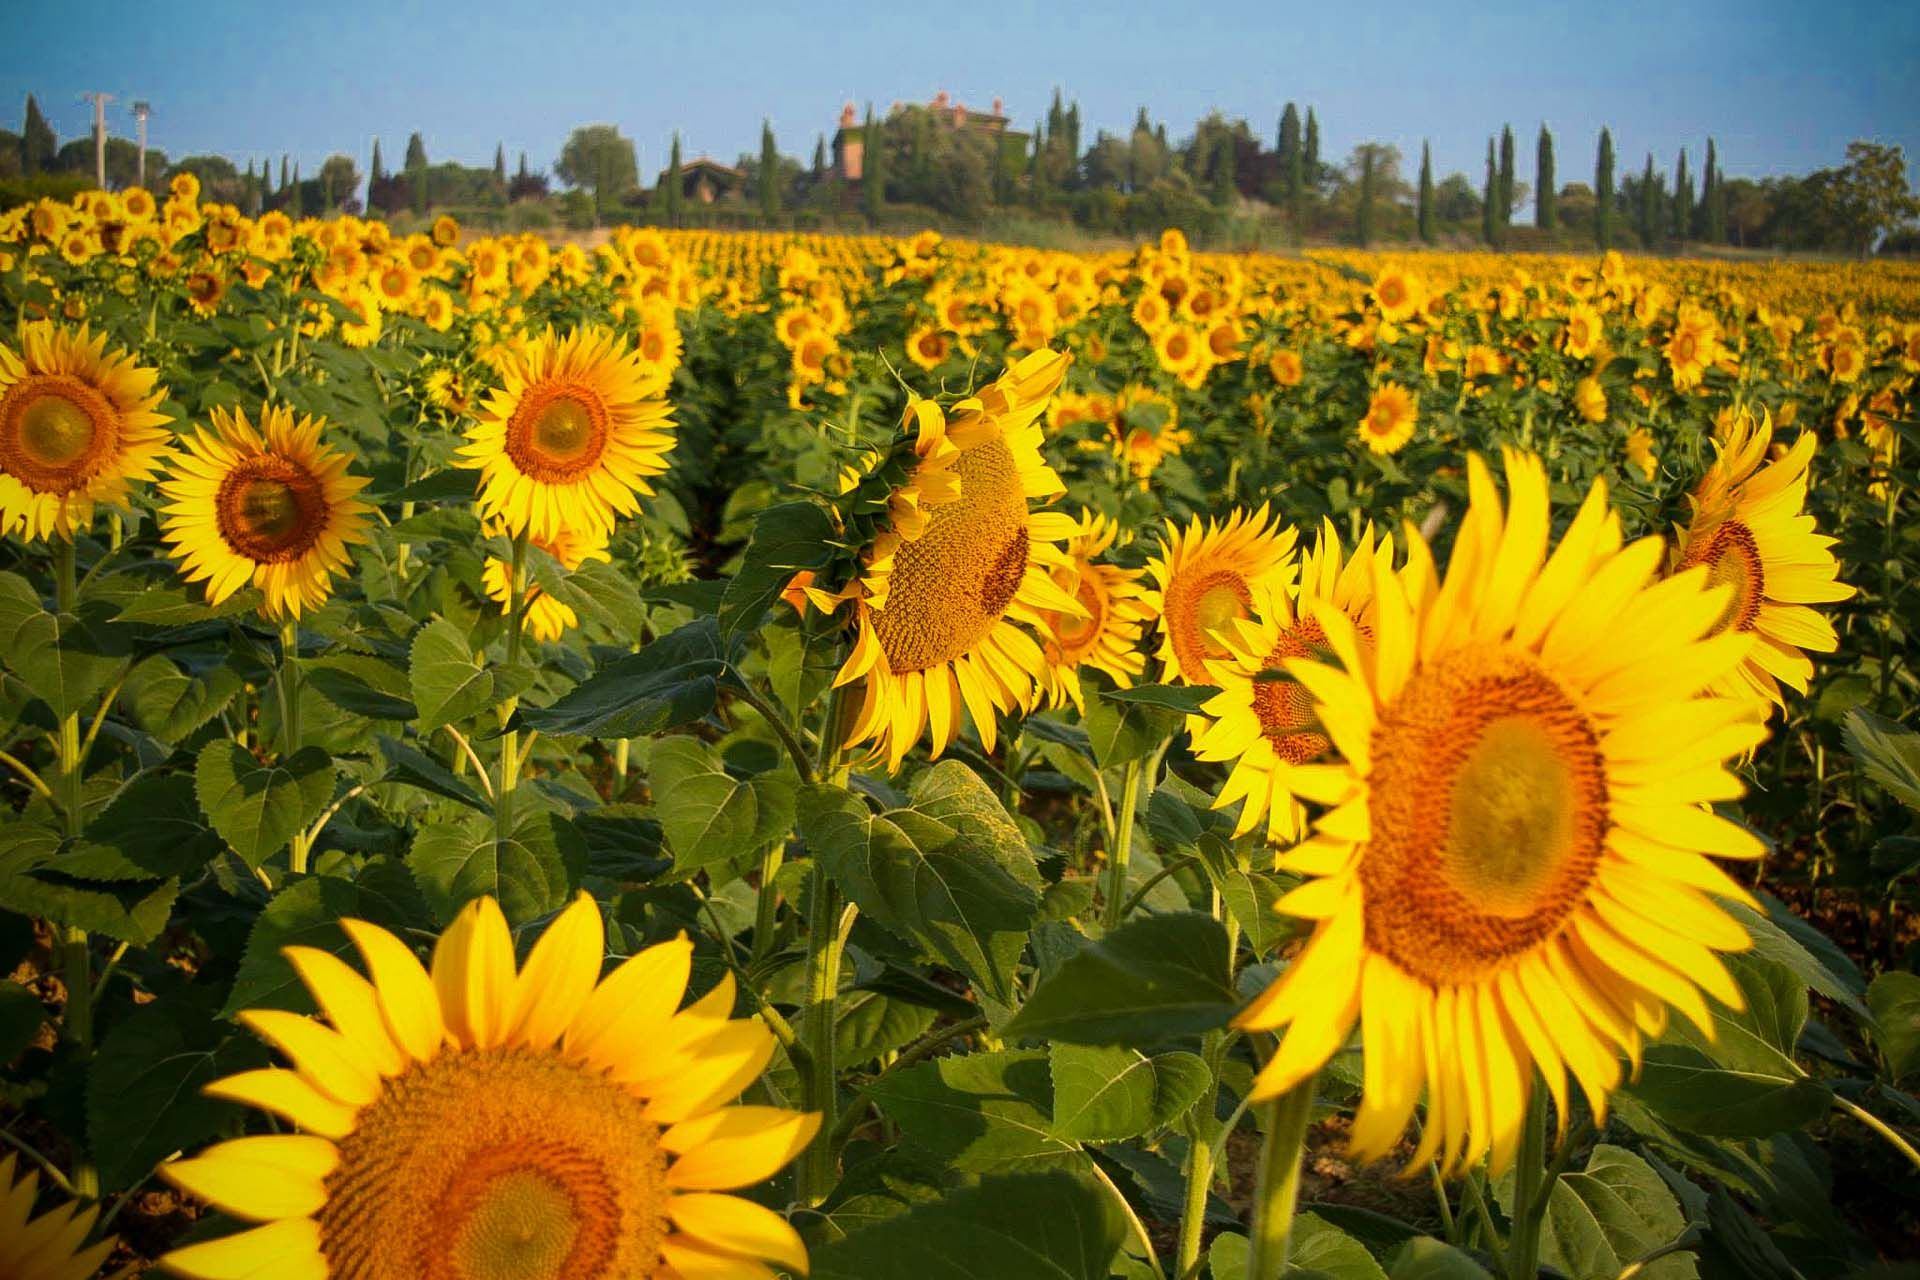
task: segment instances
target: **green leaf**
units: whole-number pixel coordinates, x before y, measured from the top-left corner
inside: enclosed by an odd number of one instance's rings
[[[1843,733],[1849,753],[1860,763],[1868,777],[1909,808],[1920,809],[1920,734],[1861,708],[1855,708],[1848,712],[1843,722]]]
[[[1215,1237],[1208,1249],[1207,1257],[1209,1280],[1244,1280],[1250,1253],[1250,1242],[1247,1236],[1233,1233],[1222,1233]]]
[[[240,960],[238,971],[220,1017],[229,1019],[248,1008],[278,1008],[304,1013],[315,1011],[313,1002],[282,950],[294,944],[327,951],[352,960],[354,949],[338,922],[344,918],[364,919],[397,932],[420,923],[418,895],[405,868],[392,858],[372,858],[353,875],[314,875],[297,879],[274,895],[255,921]]]
[[[401,782],[457,802],[483,813],[491,814],[493,806],[481,794],[426,754],[394,738],[378,734],[377,741],[389,767],[383,781]]]
[[[184,876],[199,870],[221,853],[228,843],[208,824],[196,796],[195,780],[183,774],[142,774],[123,787],[85,830],[83,852],[89,845],[112,851],[125,863],[125,879]]]
[[[127,1189],[173,1152],[200,1144],[226,1127],[237,1113],[233,1104],[206,1098],[201,1090],[214,1080],[266,1062],[264,1048],[210,1017],[211,994],[189,988],[133,1010],[106,1036],[89,1068],[87,1083],[87,1129],[104,1191]]]
[[[1217,687],[1202,685],[1141,684],[1125,688],[1108,690],[1099,695],[1103,698],[1120,704],[1153,707],[1178,713],[1182,716],[1198,714],[1206,703],[1220,692]]]
[[[648,769],[655,805],[678,871],[688,873],[753,854],[784,838],[793,822],[797,778],[786,768],[741,780],[729,775],[716,752],[696,738],[676,737],[654,743]]]
[[[81,614],[51,614],[42,608],[37,591],[17,574],[0,573],[0,660],[20,677],[34,696],[45,702],[57,719],[90,710],[126,662],[128,648],[125,635],[108,620],[113,605],[103,600],[83,603]]]
[[[410,653],[409,679],[413,702],[418,711],[418,731],[424,735],[443,725],[459,723],[495,705],[504,695],[497,690],[494,673],[477,660],[466,633],[452,622],[442,618],[423,627],[414,638]]]
[[[979,808],[954,771],[968,774],[973,787],[985,788],[963,765],[939,766],[918,778],[910,792],[911,806],[875,815],[861,797],[839,786],[815,785],[802,788],[798,800],[799,830],[813,855],[864,914],[895,935],[926,948],[935,958],[966,976],[984,997],[1004,1006],[1012,1001],[1014,976],[1026,938],[1039,909],[1039,892],[1018,874],[1018,858],[999,841],[1012,824],[999,829]]]
[[[583,621],[597,622],[618,636],[638,636],[647,626],[647,611],[629,571],[608,563],[589,561],[566,573],[548,589],[555,600],[572,607]]]
[[[1388,1268],[1389,1280],[1486,1280],[1491,1274],[1468,1254],[1449,1244],[1431,1237],[1421,1236],[1406,1241],[1390,1260]]]
[[[47,828],[18,819],[0,826],[0,909],[140,945],[152,942],[166,925],[178,892],[178,881],[171,878],[89,883],[63,872],[62,835]]]
[[[323,656],[304,663],[304,682],[345,712],[374,719],[404,722],[413,721],[420,713],[409,695],[411,687],[408,674],[386,662],[366,655],[344,654]]]
[[[1387,1280],[1386,1273],[1363,1244],[1336,1226],[1310,1212],[1301,1212],[1294,1220],[1289,1252],[1290,1275],[1296,1270],[1308,1276],[1328,1277],[1332,1280]]]
[[[812,1274],[816,1280],[1106,1280],[1126,1231],[1126,1222],[1108,1194],[1064,1172],[989,1177],[881,1221],[813,1251]]]
[[[175,745],[226,708],[245,683],[239,673],[225,663],[191,676],[165,657],[157,655],[138,664],[130,674],[121,694],[123,705],[130,707],[134,723],[168,745]]]
[[[152,587],[129,600],[114,616],[114,622],[161,627],[175,627],[239,616],[257,611],[263,599],[260,592],[250,587],[237,591],[217,606],[207,605],[201,588],[175,582]]]
[[[1083,721],[1095,761],[1104,769],[1143,759],[1179,730],[1184,718],[1182,712],[1149,702],[1112,700],[1111,694],[1118,691],[1111,690],[1086,699]]]
[[[333,760],[322,748],[309,746],[274,764],[265,766],[231,740],[215,739],[200,751],[194,775],[198,800],[216,830],[250,867],[258,867],[318,817],[334,793]]]
[[[517,925],[565,907],[577,887],[586,863],[586,843],[566,820],[553,812],[537,811],[518,813],[511,833],[497,838],[492,820],[482,815],[468,815],[456,821],[430,825],[419,830],[406,860],[435,919],[443,926],[450,924],[462,906],[479,895],[495,896],[510,923]]]
[[[1256,956],[1262,956],[1296,933],[1298,925],[1293,920],[1275,911],[1273,906],[1294,882],[1282,879],[1273,873],[1233,869],[1220,879],[1221,894],[1228,910],[1240,926]]]
[[[1082,1167],[1085,1157],[1075,1142],[1056,1135],[1051,1118],[1053,1088],[1046,1051],[1020,1050],[944,1057],[884,1076],[868,1087],[867,1094],[906,1137],[960,1171],[975,1173],[1050,1166]]]
[[[37,993],[17,982],[0,978],[0,1067],[4,1067],[20,1054],[34,1039],[47,1019],[47,1012]]]
[[[1067,959],[1041,984],[1002,1032],[1005,1039],[1034,1038],[1085,1044],[1128,1044],[1149,1046],[1172,1037],[1193,1034],[1223,1025],[1238,1006],[1227,972],[1227,934],[1217,920],[1197,913],[1172,913],[1133,920]]]
[[[1769,912],[1765,916],[1738,902],[1721,901],[1722,908],[1742,924],[1754,941],[1753,955],[1787,967],[1809,986],[1842,1005],[1864,1022],[1872,1017],[1862,998],[1866,983],[1849,957],[1816,929],[1799,918],[1775,898],[1762,894],[1759,899]]]
[[[1897,1082],[1920,1069],[1920,977],[1902,971],[1888,971],[1877,977],[1867,991],[1867,1001],[1872,1010],[1875,1037],[1886,1063],[1888,1079]]]
[[[837,534],[827,510],[810,500],[775,505],[759,513],[740,566],[725,588],[717,618],[720,635],[730,637],[754,627],[798,571],[822,569],[831,557]]]
[[[1204,1060],[1189,1052],[1172,1052],[1149,1058],[1132,1049],[1083,1046],[1061,1043],[1051,1046],[1050,1059],[1054,1096],[1054,1134],[1074,1142],[1113,1142],[1141,1136],[1173,1123],[1203,1096],[1211,1079]]]
[[[731,680],[732,656],[738,646],[722,640],[713,618],[699,618],[629,655],[610,663],[546,708],[521,707],[518,722],[551,736],[646,737],[699,719],[713,710],[722,681]]]
[[[1577,1280],[1614,1280],[1626,1266],[1655,1248],[1672,1242],[1688,1227],[1678,1201],[1659,1174],[1642,1158],[1623,1148],[1603,1143],[1595,1147],[1583,1171],[1564,1174],[1553,1186],[1541,1238],[1541,1258]],[[1655,1262],[1637,1274],[1653,1280],[1688,1280],[1699,1275],[1694,1258],[1679,1252]],[[1511,1210],[1508,1195],[1500,1197]]]

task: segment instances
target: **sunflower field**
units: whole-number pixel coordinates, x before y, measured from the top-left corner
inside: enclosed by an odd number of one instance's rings
[[[0,1278],[165,1274],[214,1280],[852,1280],[1863,1278],[1920,1255],[1920,934],[1913,909],[1920,858],[1920,270],[1912,266],[1317,252],[1295,257],[1199,254],[1176,231],[1134,251],[1078,255],[948,241],[617,229],[591,245],[241,213],[202,201],[190,175],[163,194],[96,192],[0,216]]]

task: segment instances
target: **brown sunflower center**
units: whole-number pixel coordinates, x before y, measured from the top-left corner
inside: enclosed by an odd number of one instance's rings
[[[1224,658],[1230,651],[1215,633],[1234,619],[1248,616],[1252,596],[1244,577],[1230,569],[1208,568],[1192,575],[1176,575],[1166,590],[1165,618],[1182,677],[1193,683],[1207,683],[1206,660]]]
[[[606,404],[592,388],[573,382],[540,383],[527,389],[507,424],[505,449],[520,471],[538,481],[553,484],[572,483],[598,464],[607,446],[610,424]]]
[[[378,1280],[643,1280],[658,1271],[660,1245],[667,1234],[666,1156],[638,1098],[601,1075],[552,1054],[515,1048],[473,1052],[450,1051],[387,1082],[383,1094],[358,1115],[354,1132],[340,1142],[340,1165],[326,1181],[327,1202],[317,1215],[329,1274]]]
[[[1728,601],[1710,634],[1752,630],[1765,594],[1765,572],[1757,542],[1746,524],[1737,520],[1729,520],[1717,527],[1709,537],[1690,548],[1678,568],[1682,570],[1708,565],[1708,586],[1731,588]]]
[[[1028,508],[1017,461],[1004,440],[992,438],[963,451],[953,464],[961,489],[959,500],[933,508],[921,538],[901,545],[895,553],[886,607],[874,613],[874,627],[894,674],[923,670],[966,654],[996,626],[1019,590],[1029,555]]]
[[[224,541],[238,554],[259,564],[290,563],[306,553],[317,541],[326,524],[327,504],[320,480],[300,464],[278,454],[261,454],[241,460],[221,482],[215,501],[217,527]]]
[[[1601,857],[1609,825],[1607,776],[1594,725],[1555,680],[1526,655],[1497,652],[1459,654],[1417,673],[1374,728],[1368,785],[1371,831],[1360,865],[1367,945],[1413,975],[1437,986],[1475,981],[1556,934],[1585,895]]]
[[[0,400],[0,471],[12,476],[36,493],[67,494],[84,487],[110,461],[118,438],[116,409],[98,389],[69,374],[34,375],[14,385]]]
[[[1282,632],[1273,650],[1263,659],[1264,675],[1278,678],[1255,678],[1252,697],[1254,715],[1279,759],[1288,764],[1304,764],[1320,756],[1330,745],[1330,741],[1319,729],[1312,696],[1303,685],[1285,676],[1284,660],[1312,656],[1326,649],[1328,640],[1319,623],[1309,617]]]

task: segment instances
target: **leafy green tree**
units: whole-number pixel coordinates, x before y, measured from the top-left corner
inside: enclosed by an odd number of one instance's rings
[[[1278,126],[1276,161],[1282,203],[1290,208],[1297,194],[1301,173],[1302,147],[1302,132],[1300,116],[1294,103],[1289,100],[1284,109]]]
[[[1539,132],[1536,151],[1535,223],[1539,229],[1550,232],[1555,229],[1557,222],[1555,201],[1557,193],[1553,136],[1543,122]]]
[[[677,226],[681,219],[684,196],[682,170],[682,149],[680,135],[676,129],[671,139],[669,163],[666,180],[666,208],[670,224]]]
[[[1615,155],[1610,130],[1603,127],[1599,138],[1594,189],[1595,202],[1594,219],[1596,244],[1603,252],[1612,248],[1612,220],[1614,209],[1614,183]]]
[[[1311,186],[1317,186],[1320,179],[1320,133],[1314,109],[1309,106],[1303,146],[1303,165],[1305,182]]]
[[[1882,236],[1896,233],[1920,216],[1920,202],[1909,188],[1903,147],[1856,140],[1847,146],[1847,161],[1832,183],[1832,218],[1852,248],[1866,256]]]
[[[1702,234],[1706,241],[1717,245],[1727,243],[1727,204],[1724,175],[1719,168],[1715,140],[1709,137],[1707,147],[1705,185],[1702,202],[1703,223]]]
[[[137,184],[140,170],[138,144],[123,138],[109,137],[105,143],[104,154],[107,184],[110,189],[122,190]],[[95,170],[95,144],[91,135],[71,140],[55,153],[51,167],[52,171],[85,175],[91,183]],[[150,148],[147,153],[148,172],[159,174],[168,168],[165,154]],[[228,163],[228,173],[235,181],[224,197],[237,199],[237,171]]]
[[[1638,229],[1643,247],[1650,248],[1655,244],[1659,234],[1659,210],[1661,202],[1660,185],[1655,172],[1653,158],[1650,152],[1647,157],[1643,176],[1640,183],[1637,206],[1639,211]]]
[[[1500,143],[1499,162],[1499,199],[1496,214],[1496,230],[1501,246],[1505,246],[1507,229],[1510,225],[1515,199],[1514,142],[1510,126],[1503,126]]]
[[[416,131],[410,135],[405,155],[404,168],[412,201],[413,211],[418,216],[424,216],[429,206],[428,160],[421,134]]]
[[[814,181],[819,181],[824,175],[826,168],[826,149],[823,133],[816,136],[816,144],[811,169],[811,176]]]
[[[405,155],[404,168],[409,171],[426,168],[429,162],[421,133],[416,131],[410,135]]]
[[[1212,200],[1216,207],[1226,209],[1232,206],[1235,193],[1235,151],[1232,138],[1224,130],[1217,135],[1212,148]]]
[[[570,133],[554,166],[554,172],[566,185],[591,192],[593,218],[598,222],[611,204],[638,187],[637,158],[632,140],[623,136],[614,124],[597,124],[577,127]]]
[[[1422,157],[1418,183],[1417,227],[1420,239],[1429,245],[1435,241],[1434,212],[1434,193],[1429,144],[1423,140]]]
[[[359,188],[361,177],[350,157],[337,153],[329,156],[323,164],[319,177],[323,206],[321,212],[330,213],[339,207],[340,203],[352,197]]]
[[[1498,222],[1496,209],[1501,197],[1501,190],[1497,167],[1495,141],[1490,137],[1487,145],[1485,181],[1482,211],[1482,240],[1491,247],[1498,244]]]
[[[1371,144],[1362,146],[1362,163],[1356,224],[1357,236],[1360,245],[1363,249],[1372,243],[1374,233],[1375,149]]]
[[[875,117],[869,104],[863,128],[864,151],[862,189],[863,209],[871,224],[878,225],[882,218],[886,203],[886,165],[884,127]]]
[[[294,162],[292,173],[292,178],[288,190],[288,199],[286,209],[290,217],[299,218],[304,216],[304,202],[302,198],[301,182],[298,163]]]
[[[1679,154],[1675,177],[1675,186],[1672,203],[1672,229],[1675,239],[1683,241],[1692,235],[1693,185],[1689,172],[1686,149],[1682,147]]]
[[[756,175],[762,215],[769,223],[777,218],[780,210],[780,161],[776,143],[769,120],[763,119],[760,159]]]
[[[52,168],[58,146],[56,136],[44,116],[33,94],[27,96],[20,142],[20,168],[24,175],[33,176]]]

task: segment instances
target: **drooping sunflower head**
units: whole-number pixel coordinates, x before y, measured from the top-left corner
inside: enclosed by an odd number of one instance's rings
[[[97,1203],[84,1209],[70,1201],[33,1217],[39,1174],[31,1171],[16,1180],[18,1157],[10,1150],[0,1161],[0,1276],[10,1280],[90,1280],[113,1250],[115,1242],[111,1237],[82,1248],[82,1243],[92,1231],[101,1209]]]
[[[721,1275],[771,1278],[763,1259],[804,1275],[807,1257],[797,1233],[775,1212],[722,1193],[766,1180],[812,1140],[820,1117],[770,1107],[729,1105],[770,1061],[775,1040],[759,1020],[732,1020],[732,977],[682,1010],[693,949],[684,937],[640,951],[601,980],[605,933],[599,909],[584,894],[549,926],[516,974],[513,940],[498,906],[488,897],[469,904],[436,944],[429,971],[395,935],[356,919],[342,922],[367,968],[366,978],[331,952],[297,946],[286,950],[326,1021],[277,1010],[249,1010],[240,1020],[290,1059],[291,1067],[249,1071],[209,1085],[208,1094],[273,1112],[301,1132],[238,1138],[162,1168],[173,1185],[259,1227],[169,1253],[163,1264],[176,1275],[215,1280],[241,1275],[356,1276],[372,1280],[673,1280]]]
[[[28,539],[68,538],[91,522],[95,503],[124,504],[130,482],[151,478],[169,455],[165,418],[157,410],[165,391],[156,387],[156,371],[139,365],[125,353],[109,350],[104,336],[59,328],[44,320],[23,326],[19,356],[0,344],[0,534],[16,530]]]
[[[1040,631],[1047,666],[1042,681],[1050,706],[1084,705],[1078,671],[1084,666],[1099,670],[1123,689],[1144,672],[1145,656],[1140,649],[1141,636],[1152,615],[1145,598],[1144,573],[1098,560],[1114,543],[1120,527],[1117,522],[1096,512],[1083,513],[1079,532],[1067,543],[1067,563],[1051,570],[1055,583],[1074,596],[1083,613],[1043,612]]]
[[[606,531],[617,517],[639,511],[638,496],[653,493],[648,478],[665,473],[675,436],[670,406],[664,397],[667,376],[648,365],[616,335],[588,326],[559,337],[550,329],[533,340],[511,344],[499,361],[503,385],[487,398],[460,451],[458,464],[481,471],[478,498],[483,514],[538,539],[552,539],[568,529]]]
[[[1309,691],[1332,756],[1291,774],[1293,792],[1323,806],[1312,836],[1278,860],[1308,878],[1278,909],[1315,922],[1314,933],[1286,973],[1239,1015],[1241,1026],[1284,1033],[1254,1092],[1269,1097],[1315,1072],[1361,1022],[1365,1056],[1362,1097],[1351,1140],[1358,1155],[1375,1159],[1393,1148],[1423,1093],[1429,1111],[1413,1162],[1457,1170],[1490,1153],[1496,1173],[1512,1162],[1537,1069],[1564,1122],[1570,1076],[1602,1119],[1624,1054],[1637,1062],[1644,1039],[1663,1032],[1671,1006],[1714,1035],[1702,991],[1738,1008],[1742,992],[1716,954],[1750,947],[1746,931],[1708,895],[1751,901],[1708,857],[1759,857],[1761,842],[1703,805],[1739,797],[1743,786],[1724,765],[1765,737],[1748,705],[1704,693],[1742,660],[1749,638],[1712,632],[1727,595],[1699,570],[1659,580],[1660,539],[1625,545],[1598,482],[1550,555],[1547,472],[1533,455],[1507,454],[1510,505],[1504,511],[1484,462],[1470,460],[1471,502],[1443,582],[1435,582],[1424,541],[1410,529],[1408,569],[1375,577],[1371,645],[1341,609],[1315,606],[1332,658],[1288,658],[1285,669]]]
[[[1393,541],[1366,526],[1349,557],[1330,522],[1323,522],[1316,544],[1301,560],[1297,585],[1266,585],[1257,593],[1252,611],[1217,633],[1228,655],[1205,663],[1211,681],[1222,689],[1203,709],[1203,728],[1195,735],[1194,752],[1199,759],[1230,764],[1229,776],[1213,806],[1222,809],[1242,803],[1235,834],[1244,835],[1264,823],[1266,838],[1278,847],[1292,843],[1304,833],[1305,810],[1287,782],[1290,771],[1324,759],[1331,744],[1316,718],[1311,694],[1285,670],[1287,660],[1327,655],[1329,639],[1315,614],[1321,606],[1336,610],[1353,622],[1362,654],[1371,651],[1374,576],[1393,572]]]
[[[864,572],[849,588],[856,641],[835,685],[864,680],[862,702],[849,727],[846,743],[873,742],[895,770],[925,729],[931,728],[931,750],[937,757],[959,733],[964,709],[988,750],[996,739],[995,713],[1032,710],[1046,663],[1039,643],[1019,623],[1039,628],[1044,613],[1080,614],[1081,606],[1049,573],[1066,562],[1059,545],[1079,532],[1079,524],[1064,514],[1032,511],[1030,501],[1058,497],[1064,486],[1040,454],[1043,433],[1037,421],[1065,374],[1069,357],[1044,350],[1026,356],[976,396],[942,410],[931,401],[917,401],[910,412],[916,427],[914,475],[889,499],[890,524],[864,553]]]
[[[577,625],[579,616],[572,607],[548,594],[537,584],[530,582],[525,585],[526,628],[540,642],[552,642]],[[530,544],[554,558],[565,570],[572,571],[589,559],[605,563],[611,560],[605,531],[568,530],[552,540],[533,539]],[[489,598],[499,604],[503,614],[510,613],[512,605],[512,566],[507,562],[489,555],[483,566],[482,583]],[[507,532],[504,525],[496,524],[483,530],[489,536]]]
[[[168,501],[162,512],[162,533],[188,582],[205,582],[209,601],[216,605],[250,583],[263,592],[262,613],[268,617],[297,616],[326,602],[335,575],[348,569],[348,546],[367,541],[372,508],[355,498],[369,480],[349,474],[350,455],[321,443],[324,419],[296,417],[290,407],[269,405],[262,408],[257,427],[242,410],[213,409],[211,427],[189,435],[159,488]]]
[[[1277,524],[1264,505],[1255,512],[1234,511],[1224,523],[1195,517],[1183,528],[1169,521],[1159,554],[1146,565],[1156,587],[1147,597],[1148,607],[1159,621],[1163,681],[1204,685],[1211,679],[1207,663],[1230,655],[1221,633],[1235,620],[1250,617],[1257,594],[1268,589],[1284,589],[1295,579],[1297,529]]]
[[[1806,652],[1833,652],[1838,640],[1831,623],[1810,605],[1843,601],[1854,595],[1854,588],[1838,581],[1839,565],[1831,550],[1836,540],[1817,533],[1814,518],[1804,510],[1816,438],[1803,432],[1778,460],[1767,462],[1774,431],[1770,416],[1743,410],[1730,415],[1716,446],[1719,455],[1690,497],[1694,518],[1677,536],[1673,572],[1704,566],[1712,583],[1730,588],[1715,630],[1751,634],[1755,642],[1747,658],[1717,690],[1730,696],[1755,697],[1782,706],[1781,682],[1804,693],[1813,672]]]

